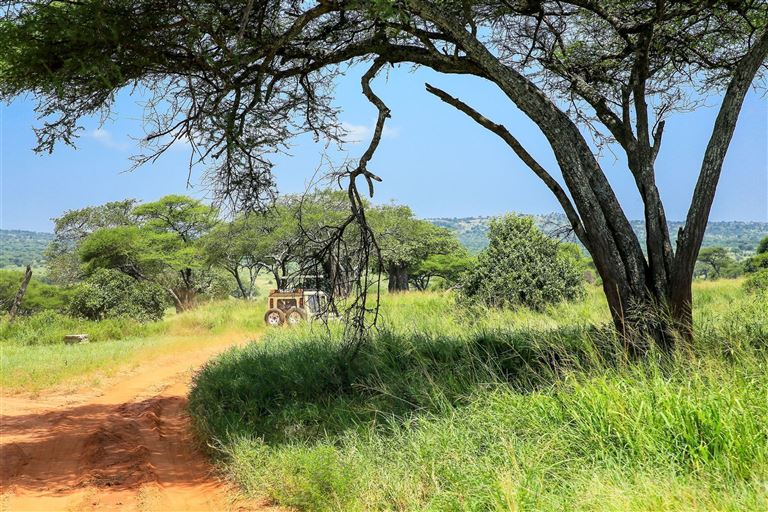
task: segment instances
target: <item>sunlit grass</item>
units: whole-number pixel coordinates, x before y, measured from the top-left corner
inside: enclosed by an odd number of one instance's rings
[[[225,353],[198,375],[190,403],[197,430],[206,442],[219,446],[222,466],[249,492],[301,510],[768,510],[768,355],[768,306],[764,299],[743,295],[738,281],[695,284],[697,342],[671,355],[652,352],[645,361],[630,360],[610,332],[608,310],[597,288],[582,302],[561,305],[544,312],[457,310],[450,293],[414,293],[384,296],[382,330],[351,365],[344,365],[340,342],[317,328],[270,330],[262,342]]]
[[[164,354],[175,353],[182,354],[210,342],[215,336],[233,332],[241,333],[245,337],[255,337],[263,328],[264,300],[250,302],[229,300],[203,304],[198,309],[181,314],[169,313],[163,321],[145,324],[122,320],[111,320],[99,322],[72,319],[61,315],[45,315],[37,318],[19,319],[10,327],[5,320],[0,327],[0,386],[5,392],[36,391],[70,381],[83,382],[110,375],[118,370]],[[67,345],[63,343],[63,334],[88,333],[90,340],[88,344]]]

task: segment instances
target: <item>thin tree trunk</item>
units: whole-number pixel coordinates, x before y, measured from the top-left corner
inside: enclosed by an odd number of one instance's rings
[[[177,294],[171,287],[165,289],[170,295],[175,307],[177,313],[180,313],[184,311],[183,303]]]
[[[31,266],[27,265],[22,282],[18,291],[11,306],[10,311],[10,316],[9,321],[12,322],[17,314],[26,291],[32,276],[32,271]]]
[[[249,294],[243,283],[239,272],[236,266],[231,272],[234,278],[242,296],[245,300],[249,298]]]

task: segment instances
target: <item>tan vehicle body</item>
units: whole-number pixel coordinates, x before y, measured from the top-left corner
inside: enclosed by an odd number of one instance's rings
[[[285,324],[292,325],[327,314],[328,302],[326,294],[318,290],[308,290],[297,288],[292,290],[280,290],[276,289],[270,290],[267,300],[267,311],[265,315],[265,324],[272,326],[277,326]]]

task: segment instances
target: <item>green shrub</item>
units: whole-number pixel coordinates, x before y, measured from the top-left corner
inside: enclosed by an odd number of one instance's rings
[[[764,269],[759,271],[749,274],[744,283],[744,289],[749,293],[768,293],[768,269]]]
[[[160,286],[146,281],[140,282],[118,271],[105,269],[99,269],[75,289],[70,306],[70,310],[73,315],[93,320],[101,320],[107,318],[126,317],[145,322],[161,319],[168,304],[166,292]]]
[[[530,218],[508,215],[492,221],[490,225],[488,247],[478,255],[477,262],[463,280],[461,289],[468,302],[479,303],[494,307],[524,306],[539,310],[548,305],[583,296],[583,274],[575,260],[567,251],[562,251],[558,242],[548,237],[538,229]]]
[[[755,255],[746,260],[744,264],[744,269],[746,273],[752,273],[757,272],[768,269],[768,253],[764,252]]]

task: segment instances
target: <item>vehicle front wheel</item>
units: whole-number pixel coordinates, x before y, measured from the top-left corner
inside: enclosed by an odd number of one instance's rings
[[[295,307],[291,307],[286,314],[286,320],[289,325],[295,325],[300,323],[305,320],[306,320],[307,316],[306,312],[303,308]]]
[[[286,315],[279,309],[269,309],[266,313],[264,318],[265,322],[268,326],[276,327],[284,324],[286,320]]]

